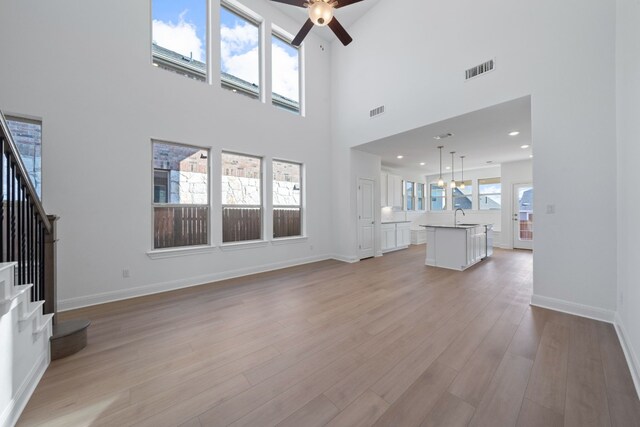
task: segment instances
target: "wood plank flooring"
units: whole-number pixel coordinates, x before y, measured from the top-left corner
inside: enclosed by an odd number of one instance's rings
[[[293,426],[302,427],[327,426],[640,426],[640,405],[613,326],[530,306],[532,259],[531,252],[496,250],[495,255],[463,273],[424,266],[424,245],[412,248],[354,264],[328,261],[64,313],[61,318],[85,317],[92,320],[88,347],[76,355],[51,363],[17,425],[22,426]]]

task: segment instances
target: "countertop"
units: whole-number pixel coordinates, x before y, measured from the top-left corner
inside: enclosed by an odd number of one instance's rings
[[[425,225],[421,224],[420,226],[422,227],[429,228],[439,228],[460,229],[466,229],[473,228],[479,226],[490,226],[494,224],[483,224],[479,223],[481,224],[463,225],[465,224],[451,225]]]
[[[402,221],[384,221],[380,223],[383,224],[387,224],[404,223],[409,223],[412,221],[408,221],[404,220]]]

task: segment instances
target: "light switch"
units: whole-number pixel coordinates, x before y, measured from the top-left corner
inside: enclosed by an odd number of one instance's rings
[[[546,205],[546,213],[549,214],[555,214],[555,204],[550,204]]]

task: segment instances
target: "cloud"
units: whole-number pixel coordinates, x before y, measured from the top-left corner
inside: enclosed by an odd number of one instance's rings
[[[257,28],[247,23],[237,24],[232,28],[223,25],[221,28],[221,55],[222,69],[226,72],[251,83],[259,84],[259,51],[258,46],[259,36]]]
[[[295,101],[299,101],[299,81],[298,64],[299,66],[298,55],[290,56],[284,48],[276,44],[272,44],[272,91]]]
[[[153,42],[161,46],[186,56],[194,55],[192,59],[204,62],[206,57],[204,52],[203,41],[198,38],[197,33],[197,28],[194,24],[183,20],[187,12],[186,10],[180,14],[178,23],[166,22],[159,20],[153,20]]]

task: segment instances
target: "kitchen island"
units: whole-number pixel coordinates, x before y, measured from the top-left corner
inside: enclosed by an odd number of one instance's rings
[[[425,265],[457,270],[462,271],[479,262],[493,253],[492,224],[459,224],[454,226],[438,225],[420,225],[427,230],[426,254]]]

